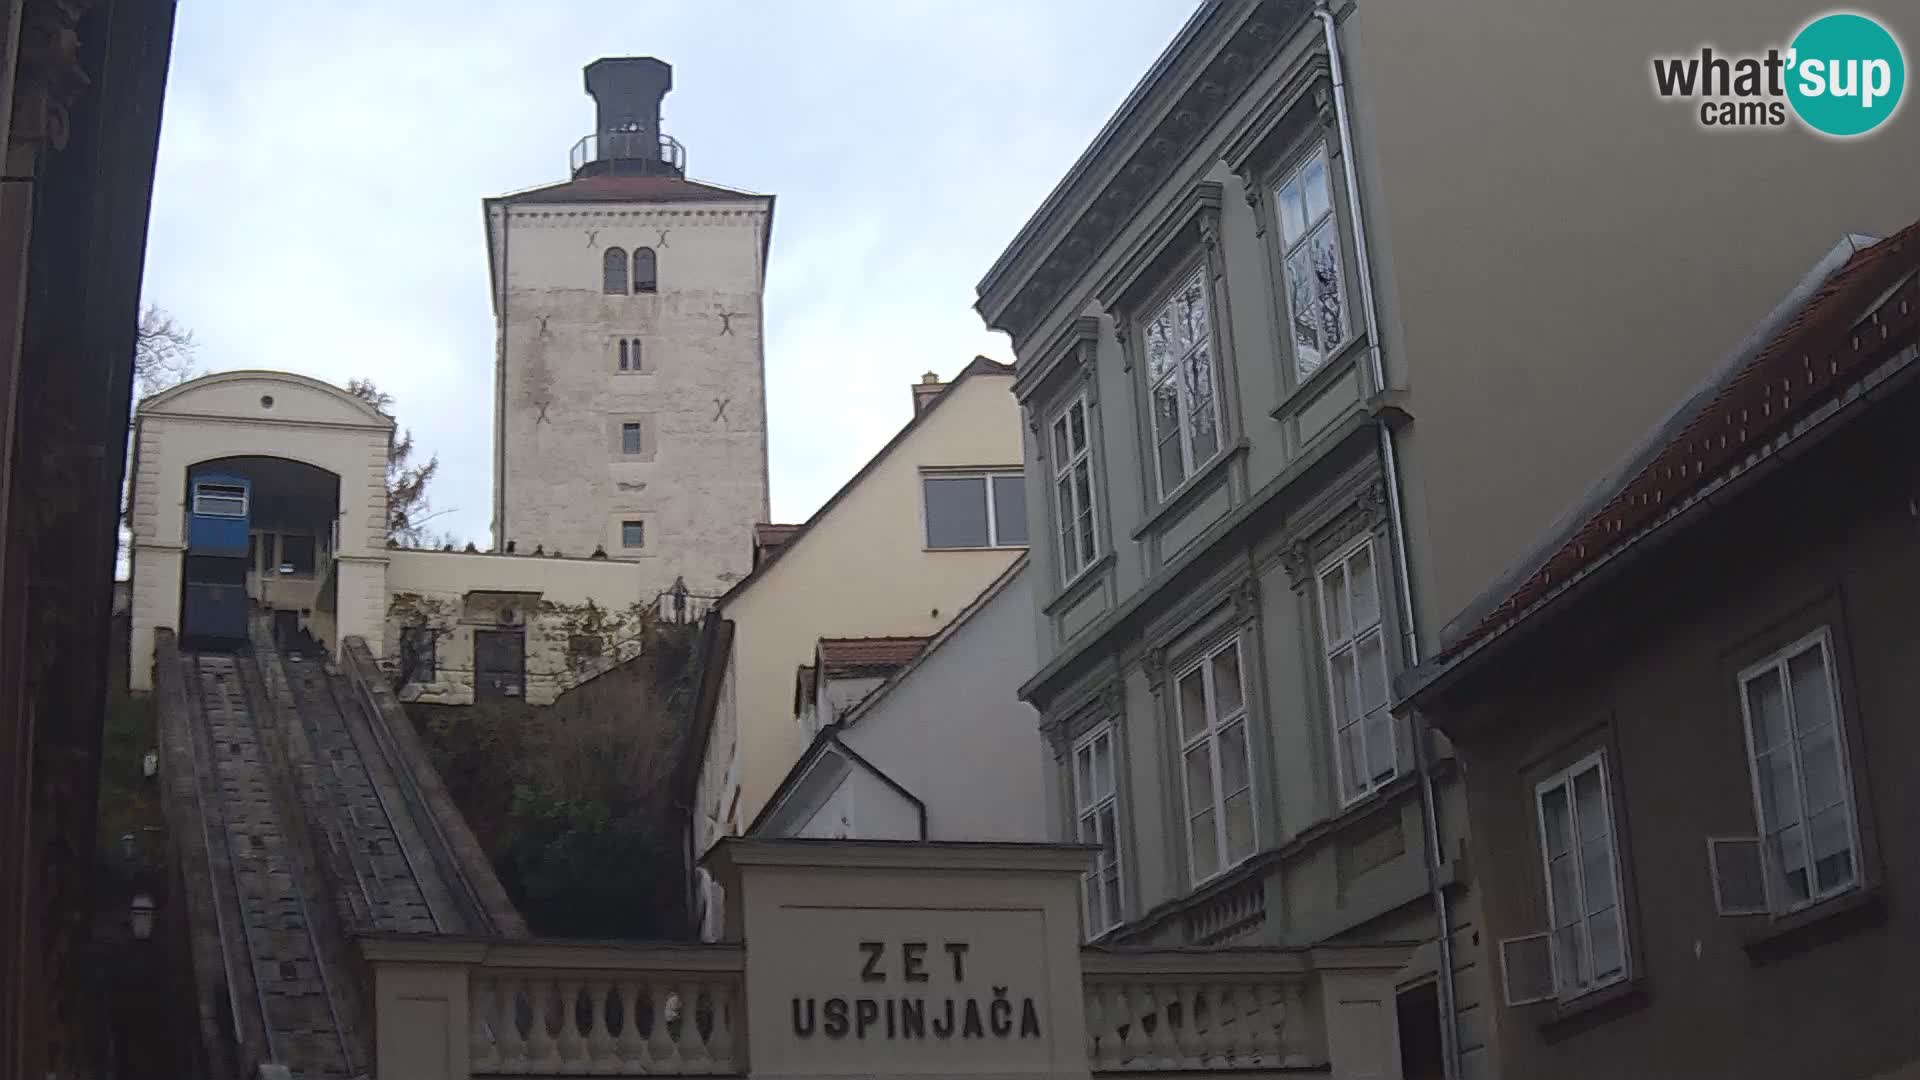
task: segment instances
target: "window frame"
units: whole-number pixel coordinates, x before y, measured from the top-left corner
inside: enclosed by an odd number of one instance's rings
[[[1027,540],[1015,543],[1002,543],[999,535],[998,516],[994,494],[994,482],[997,478],[1018,477],[1022,484],[1022,506],[1025,499],[1025,469],[1016,467],[957,470],[923,470],[920,475],[921,489],[922,535],[927,551],[1017,550],[1031,547],[1032,522],[1027,521]],[[987,543],[983,545],[939,545],[934,543],[931,533],[931,519],[928,513],[927,484],[928,480],[961,480],[982,478],[986,511]]]
[[[633,336],[618,336],[614,340],[617,362],[617,374],[637,374],[644,371],[645,349],[641,338]]]
[[[1196,651],[1193,657],[1173,671],[1167,685],[1172,705],[1172,726],[1175,750],[1172,766],[1179,775],[1181,820],[1178,833],[1185,847],[1185,861],[1190,887],[1196,888],[1227,874],[1259,853],[1261,831],[1259,786],[1254,768],[1254,749],[1251,700],[1246,669],[1245,635],[1237,630]],[[1194,807],[1186,763],[1188,754],[1203,744],[1207,745],[1213,801],[1205,810],[1214,816],[1216,867],[1203,875],[1195,862],[1194,823],[1200,814]],[[1233,792],[1225,792],[1221,732],[1237,723],[1242,726],[1246,786]],[[1234,654],[1239,683],[1239,706],[1235,714],[1224,719],[1218,715],[1218,700],[1214,674],[1215,659],[1231,650]],[[1229,853],[1226,806],[1229,798],[1243,790],[1248,794],[1249,850],[1236,858]],[[1187,733],[1180,691],[1181,682],[1198,670],[1202,675],[1203,705],[1208,714],[1199,731],[1189,737]]]
[[[1634,965],[1619,825],[1606,748],[1597,748],[1534,784],[1532,800],[1545,906],[1545,922],[1554,986],[1554,999],[1563,1005],[1633,978]],[[1614,891],[1613,908],[1617,916],[1620,970],[1604,979],[1596,978],[1568,993],[1562,976],[1566,966],[1557,940],[1561,928],[1556,925],[1552,865],[1544,806],[1545,798],[1551,789],[1564,788],[1567,797],[1570,849],[1568,854],[1578,879],[1582,956],[1588,968],[1592,967],[1592,943],[1589,928],[1594,915],[1587,913],[1588,895],[1583,862],[1578,849],[1582,840],[1574,784],[1577,777],[1591,770],[1597,770]]]
[[[1264,187],[1264,198],[1272,218],[1273,245],[1277,254],[1277,289],[1281,303],[1283,347],[1292,360],[1289,381],[1297,387],[1325,369],[1358,336],[1351,313],[1351,270],[1346,223],[1342,211],[1343,180],[1335,175],[1329,141],[1322,136],[1306,141]],[[1294,330],[1295,317],[1292,286],[1288,269],[1291,258],[1305,247],[1322,228],[1332,228],[1339,279],[1340,337],[1335,341],[1320,343],[1321,356],[1310,370],[1303,368]],[[1288,241],[1281,196],[1286,187],[1301,178],[1316,160],[1322,164],[1327,186],[1327,208],[1324,215],[1306,224],[1296,241]]]
[[[645,519],[621,519],[619,523],[621,550],[630,551],[641,550],[645,549]],[[640,542],[631,544],[627,542],[629,525],[635,528]]]
[[[632,250],[632,271],[630,279],[630,288],[634,295],[653,294],[658,293],[658,259],[653,247],[641,246]],[[644,278],[641,271],[644,264],[647,272]]]
[[[1391,681],[1393,677],[1387,591],[1382,588],[1381,557],[1385,545],[1375,544],[1373,531],[1368,530],[1340,546],[1316,565],[1312,579],[1318,616],[1322,672],[1326,680],[1328,721],[1331,727],[1334,773],[1340,808],[1344,809],[1362,801],[1402,775],[1400,725],[1391,712]],[[1351,700],[1356,708],[1361,704],[1359,655],[1363,639],[1370,634],[1379,635],[1384,697],[1374,712],[1361,712],[1343,727],[1337,704],[1340,692],[1336,685],[1335,660],[1340,653],[1349,652],[1354,656]],[[1392,772],[1378,778],[1369,771],[1357,790],[1348,791],[1343,731],[1358,726],[1364,765],[1371,757],[1366,724],[1375,712],[1384,713]],[[1363,629],[1353,626],[1350,563],[1364,549],[1368,550],[1370,568],[1374,581],[1375,609],[1373,622]],[[1338,644],[1333,640],[1326,597],[1327,578],[1336,569],[1344,575],[1341,599],[1346,610],[1341,615],[1346,634]]]
[[[1168,504],[1229,449],[1225,404],[1222,400],[1225,371],[1217,319],[1221,304],[1213,286],[1210,260],[1198,253],[1182,261],[1132,328],[1140,344],[1139,368],[1146,419],[1146,454],[1152,461],[1154,505]],[[1151,329],[1163,313],[1169,315],[1170,326],[1178,329],[1173,317],[1180,294],[1197,282],[1207,318],[1206,351],[1211,392],[1209,397],[1216,440],[1215,448],[1204,458],[1194,457],[1192,411],[1187,382],[1179,377],[1197,350],[1191,348],[1175,356],[1165,374],[1156,379],[1153,369]],[[1155,396],[1160,386],[1173,382],[1179,425],[1177,444],[1183,462],[1181,478],[1169,485],[1159,453],[1162,437]]]
[[[626,251],[618,246],[610,246],[603,251],[602,270],[602,295],[627,295],[630,289],[631,279],[629,275],[630,268]],[[614,286],[616,272],[618,276],[618,288]]]
[[[1053,512],[1053,531],[1063,589],[1070,587],[1102,559],[1101,545],[1099,476],[1091,394],[1083,385],[1054,410],[1046,426],[1047,450],[1051,479],[1048,500]],[[1071,414],[1076,407],[1081,411],[1082,443],[1076,450],[1072,444]],[[1079,492],[1073,482],[1075,470],[1084,465],[1087,480],[1085,506],[1079,505]],[[1075,504],[1071,507],[1062,505],[1062,481],[1067,485],[1066,497]],[[1088,522],[1084,538],[1078,526],[1083,517]],[[1063,444],[1069,453],[1064,461],[1059,454]],[[1064,445],[1056,436],[1056,431],[1064,432]],[[1074,550],[1067,550],[1070,537]]]
[[[1735,681],[1743,730],[1743,742],[1769,917],[1781,919],[1865,888],[1868,876],[1848,729],[1838,670],[1838,655],[1831,624],[1824,624],[1738,670]],[[1849,881],[1823,892],[1818,889],[1818,875],[1813,856],[1807,799],[1797,708],[1793,700],[1789,662],[1815,648],[1821,653],[1842,800],[1834,805],[1844,809],[1852,865]],[[1807,856],[1808,894],[1805,900],[1789,900],[1783,895],[1785,870],[1773,852],[1773,836],[1766,820],[1748,684],[1769,672],[1778,672],[1789,733],[1782,749],[1789,751],[1798,817],[1794,826],[1800,827]]]
[[[319,538],[311,534],[295,533],[280,533],[276,547],[277,557],[275,565],[276,576],[283,577],[311,579],[319,575],[321,569],[323,548]],[[299,569],[295,562],[288,557],[288,541],[304,541],[311,546],[311,566],[304,570]]]
[[[1073,740],[1068,759],[1068,785],[1071,793],[1075,834],[1079,842],[1098,844],[1102,848],[1081,880],[1082,914],[1087,940],[1097,940],[1125,923],[1126,896],[1124,838],[1126,833],[1121,820],[1119,741],[1117,727],[1110,719],[1093,725]],[[1090,798],[1082,785],[1081,755],[1103,740],[1106,744],[1108,772],[1106,789]],[[1111,864],[1106,862],[1106,838],[1100,837],[1100,814],[1109,809],[1113,828]],[[1110,871],[1114,886],[1112,911],[1107,911],[1106,894],[1101,886]],[[1091,915],[1096,898],[1105,921],[1096,923]],[[1093,836],[1087,835],[1091,823]]]
[[[199,480],[194,483],[192,513],[196,516],[241,520],[248,519],[251,507],[250,491],[247,485],[215,480]],[[238,501],[239,512],[211,511],[203,508],[203,502],[206,498],[228,504]]]
[[[621,444],[622,456],[633,457],[644,454],[644,429],[640,421],[622,421],[620,430]],[[630,442],[628,437],[630,433],[632,437]]]

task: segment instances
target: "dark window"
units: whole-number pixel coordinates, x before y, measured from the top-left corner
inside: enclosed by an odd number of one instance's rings
[[[603,652],[603,641],[600,636],[589,634],[570,635],[568,646],[568,654],[571,667],[577,676],[586,674],[598,666]]]
[[[1428,982],[1409,989],[1396,997],[1402,1075],[1405,1080],[1441,1080],[1444,1076],[1443,1049],[1437,988],[1436,983]]]
[[[480,700],[523,697],[525,681],[525,634],[518,630],[475,630],[473,634],[475,665],[475,699]]]
[[[607,294],[625,295],[627,291],[627,264],[625,251],[617,247],[611,247],[605,250],[603,261],[603,292]]]
[[[642,453],[641,425],[637,422],[622,423],[622,453],[632,455],[636,455]]]
[[[432,627],[422,626],[403,627],[400,645],[400,680],[402,684],[413,683],[429,683],[434,681],[437,673],[436,632]]]
[[[207,482],[196,484],[193,511],[196,515],[226,517],[245,517],[247,513],[247,488],[237,485]]]
[[[621,531],[621,540],[623,548],[644,548],[644,522],[639,520],[627,520],[622,522]]]
[[[273,572],[275,566],[274,557],[275,552],[274,539],[274,533],[257,533],[250,537],[258,540],[258,547],[259,555],[257,564],[258,572],[262,574],[269,574]]]
[[[618,359],[618,369],[623,372],[639,372],[642,368],[642,342],[636,338],[620,338],[617,343]]]
[[[316,539],[310,535],[281,535],[280,540],[280,573],[289,575],[312,576],[316,568]]]
[[[657,263],[655,253],[651,248],[642,247],[633,252],[633,292],[638,293],[654,293],[657,288]]]
[[[1022,473],[997,473],[972,475],[926,476],[923,483],[928,548],[944,549],[1024,546],[1027,542],[1027,526]]]

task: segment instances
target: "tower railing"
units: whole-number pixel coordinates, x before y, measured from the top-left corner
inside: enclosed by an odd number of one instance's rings
[[[574,145],[570,154],[570,169],[575,172],[592,162],[640,159],[661,161],[677,172],[685,172],[685,149],[675,138],[664,134],[652,135],[643,131],[611,131],[594,133],[583,137]]]

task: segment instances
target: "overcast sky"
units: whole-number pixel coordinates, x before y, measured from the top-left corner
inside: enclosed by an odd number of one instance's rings
[[[531,5],[494,0],[398,0],[309,4],[278,0],[198,0],[180,5],[159,160],[144,292],[195,334],[202,369],[283,368],[336,382],[369,376],[395,397],[399,422],[442,461],[431,502],[446,514],[433,524],[485,544],[490,520],[492,336],[480,202],[483,197],[565,179],[569,147],[593,125],[580,69],[601,55],[657,55],[675,67],[662,127],[686,146],[691,177],[778,195],[767,303],[772,506],[776,520],[803,520],[897,430],[911,410],[908,384],[929,368],[949,378],[976,353],[1011,361],[1005,336],[987,332],[971,306],[975,284],[1192,12],[1194,0],[638,0]]]

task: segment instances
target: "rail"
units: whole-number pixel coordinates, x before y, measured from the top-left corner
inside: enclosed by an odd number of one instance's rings
[[[651,135],[644,131],[611,131],[590,134],[579,139],[570,152],[570,169],[576,173],[584,166],[594,162],[638,159],[660,161],[683,173],[685,166],[685,149],[676,139],[663,134]]]
[[[1321,1026],[1311,994],[1313,965],[1309,955],[1296,950],[1229,950],[1107,951],[1088,948],[1082,956],[1089,1069],[1096,1073],[1315,1069],[1326,1065],[1325,1050],[1317,1036]]]

